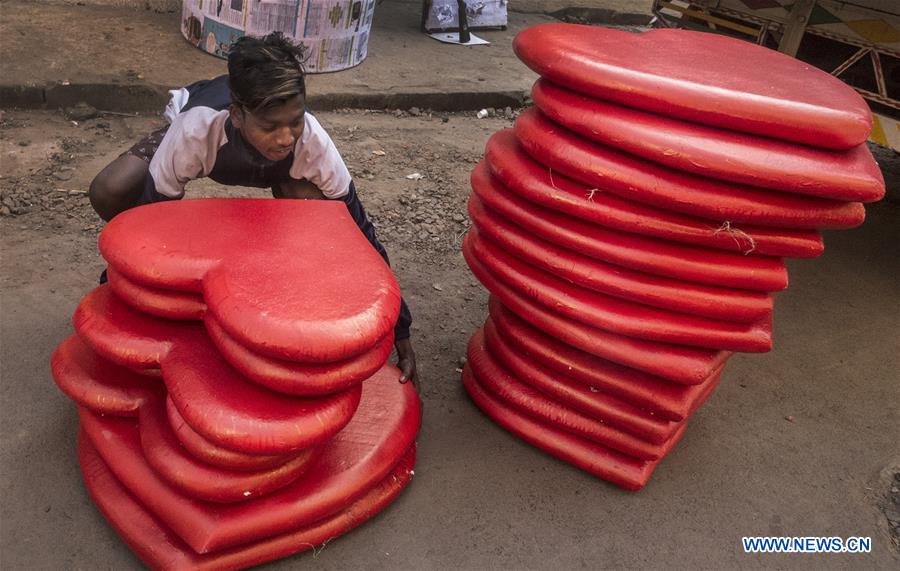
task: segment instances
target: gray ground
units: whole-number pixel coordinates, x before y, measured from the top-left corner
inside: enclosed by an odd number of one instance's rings
[[[720,388],[694,417],[681,443],[661,464],[646,488],[637,494],[624,492],[535,450],[491,424],[468,400],[460,387],[458,366],[468,337],[484,319],[486,294],[467,270],[458,249],[466,226],[467,178],[489,134],[512,123],[503,116],[478,120],[472,115],[354,112],[320,114],[352,168],[364,202],[377,223],[416,319],[414,333],[424,385],[425,410],[415,480],[402,497],[382,515],[321,551],[273,563],[270,568],[372,569],[725,568],[897,568],[887,516],[900,521],[897,501],[900,412],[898,385],[898,245],[900,241],[896,154],[880,153],[896,199],[872,205],[861,229],[826,233],[826,252],[820,259],[790,262],[791,287],[776,298],[775,349],[766,355],[738,355],[731,360]],[[103,116],[73,122],[53,112],[7,112],[0,123],[2,270],[0,277],[0,403],[0,566],[4,569],[127,569],[140,565],[93,507],[82,486],[75,458],[75,407],[55,388],[47,366],[54,346],[72,331],[68,319],[79,298],[94,285],[102,264],[95,250],[99,225],[82,193],[93,174],[128,144],[160,122],[156,117]],[[867,555],[744,555],[739,542],[743,535],[872,536],[873,552]],[[189,188],[191,196],[261,194],[200,183]],[[425,176],[418,182],[404,178],[415,171]]]

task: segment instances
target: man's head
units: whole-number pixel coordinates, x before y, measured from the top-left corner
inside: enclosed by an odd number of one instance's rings
[[[228,56],[229,83],[233,102],[230,110],[232,123],[241,131],[245,139],[264,156],[271,160],[282,160],[288,156],[303,131],[306,92],[303,65],[303,50],[278,31],[261,38],[244,36],[233,44]]]

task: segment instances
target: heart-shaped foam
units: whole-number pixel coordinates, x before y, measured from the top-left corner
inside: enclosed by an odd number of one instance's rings
[[[649,411],[661,419],[678,422],[686,419],[702,404],[718,383],[725,364],[721,363],[712,373],[710,378],[696,385],[681,384],[628,367],[623,366],[578,349],[544,333],[531,326],[502,305],[498,299],[492,296],[489,302],[491,324],[495,326],[504,343],[512,347],[517,356],[530,359],[536,368],[542,365],[555,373],[554,379],[566,386],[573,386],[577,383],[586,388],[604,392],[628,402],[641,409]]]
[[[751,322],[770,317],[773,304],[772,297],[762,292],[710,286],[634,271],[589,257],[541,239],[490,210],[477,195],[472,194],[467,205],[470,218],[480,237],[536,267],[585,288],[650,306],[727,321]]]
[[[107,270],[108,284],[118,297],[133,307],[145,313],[166,319],[195,321],[201,320],[208,309],[200,294],[176,290],[150,287],[134,282],[123,275],[110,266]]]
[[[82,340],[102,357],[131,368],[160,368],[170,397],[191,427],[206,438],[223,447],[251,454],[282,454],[314,445],[331,437],[348,423],[358,407],[361,390],[359,384],[342,392],[314,399],[286,395],[269,390],[242,376],[225,361],[209,340],[202,325],[181,323],[155,318],[136,311],[117,299],[107,287],[100,286],[85,296],[73,315],[74,326]]]
[[[592,387],[569,379],[529,359],[524,355],[514,350],[504,339],[490,317],[483,326],[484,346],[497,365],[516,379],[539,391],[548,397],[589,417],[654,444],[660,444],[671,438],[681,424],[656,417],[653,413],[642,410],[624,401]]]
[[[545,208],[518,197],[489,173],[483,162],[474,169],[470,179],[473,192],[491,210],[539,237],[579,253],[617,265],[651,274],[711,285],[763,291],[778,291],[787,287],[788,280],[786,267],[780,259],[766,256],[750,256],[675,243],[660,239],[617,231]]]
[[[400,293],[392,272],[359,229],[341,201],[276,201],[260,199],[206,199],[155,203],[124,212],[107,225],[100,237],[100,250],[114,270],[134,282],[146,286],[201,294],[210,312],[232,338],[252,350],[274,358],[296,361],[340,361],[369,350],[393,330],[400,307]]]
[[[98,416],[82,408],[81,421],[83,430],[116,478],[143,505],[198,553],[211,553],[289,532],[335,514],[367,493],[392,472],[413,445],[420,418],[419,402],[414,387],[398,383],[399,369],[386,365],[372,380],[364,384],[363,402],[353,420],[324,447],[316,460],[300,478],[282,489],[253,501],[230,504],[212,503],[188,498],[161,479],[144,459],[136,423],[132,420]]]
[[[347,532],[375,516],[392,502],[411,481],[415,459],[415,447],[411,448],[389,474],[370,490],[335,514],[310,524],[295,528],[287,532],[211,553],[198,554],[133,496],[115,477],[82,430],[79,436],[78,456],[82,473],[89,493],[101,511],[132,550],[149,566],[156,569],[191,570],[196,571],[246,568],[311,549]]]
[[[499,282],[521,295],[544,306],[549,311],[555,311],[561,316],[613,333],[640,339],[712,349],[747,352],[765,352],[771,350],[771,319],[767,318],[751,324],[715,320],[655,308],[612,297],[574,285],[511,256],[489,242],[480,239],[477,229],[472,228],[466,236],[463,245],[463,253],[473,272],[490,291],[497,293],[487,284]],[[482,279],[485,272],[491,275]]]
[[[120,416],[136,417],[143,404],[165,393],[165,389],[161,382],[137,373],[100,357],[76,336],[70,336],[60,344],[54,352],[51,359],[51,372],[58,387],[78,405],[99,413]]]
[[[702,177],[668,168],[591,141],[546,118],[534,107],[520,114],[514,126],[515,133],[526,152],[544,165],[598,189],[662,208],[719,221],[798,229],[851,228],[860,225],[866,217],[862,203],[830,200],[774,191]]]
[[[485,159],[492,173],[506,187],[523,198],[552,210],[613,229],[717,249],[774,256],[809,258],[819,256],[825,247],[817,231],[747,225],[737,227],[655,207],[618,196],[575,181],[533,159],[524,151],[512,128],[496,132],[489,140],[485,149]]]
[[[572,408],[553,400],[529,385],[520,381],[502,367],[488,351],[485,345],[483,332],[480,328],[471,338],[468,345],[467,361],[482,387],[489,391],[498,399],[515,409],[534,418],[539,421],[569,432],[641,460],[658,460],[669,452],[669,442],[652,443],[610,425],[600,419],[589,417]]]
[[[724,35],[669,29],[654,30],[638,34],[598,27],[567,24],[547,24],[526,29],[516,36],[512,46],[518,57],[540,75],[575,91],[624,105],[694,122],[827,148],[846,149],[864,143],[872,126],[871,112],[863,99],[852,88],[826,72],[781,53]]]
[[[844,151],[827,150],[686,122],[609,103],[579,94],[541,78],[533,85],[532,94],[536,107],[551,120],[597,142],[679,170],[719,179],[772,189],[846,201],[872,202],[881,199],[886,191],[883,176],[867,146],[863,144]]]
[[[166,397],[166,412],[169,424],[180,444],[193,456],[208,464],[227,470],[242,471],[257,471],[277,468],[287,463],[299,454],[306,454],[307,450],[285,455],[261,455],[247,454],[223,448],[211,442],[200,435],[188,425],[178,411],[171,399]]]
[[[141,408],[138,425],[143,453],[147,462],[161,478],[185,496],[211,502],[239,502],[251,500],[271,493],[289,484],[306,472],[315,460],[317,449],[309,447],[286,462],[273,468],[253,472],[224,470],[208,464],[191,455],[180,443],[167,419],[164,399],[158,398],[148,402]],[[327,442],[320,446],[328,446]]]
[[[642,461],[537,420],[516,410],[494,396],[480,384],[480,380],[475,377],[470,366],[466,363],[462,375],[463,385],[472,400],[486,415],[503,428],[534,446],[562,460],[598,477],[630,491],[637,491],[645,485],[659,461]],[[677,440],[682,433],[678,433],[673,440]]]

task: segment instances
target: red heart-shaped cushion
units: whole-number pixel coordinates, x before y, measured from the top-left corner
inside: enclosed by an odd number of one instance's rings
[[[597,142],[676,169],[714,178],[772,189],[839,200],[869,202],[881,199],[885,192],[884,177],[865,143],[844,151],[821,149],[692,123],[609,103],[579,94],[541,78],[533,85],[532,94],[536,106],[551,120]]]
[[[681,384],[612,362],[567,344],[534,328],[501,304],[495,297],[491,297],[489,304],[490,310],[490,323],[495,326],[504,343],[513,348],[517,355],[531,359],[536,368],[542,365],[553,371],[555,380],[567,386],[580,385],[594,394],[594,390],[607,393],[665,420],[679,422],[687,418],[702,404],[718,383],[725,363],[721,363],[711,374],[710,378],[693,385]]]
[[[620,266],[656,275],[703,284],[761,291],[779,291],[788,286],[787,271],[781,259],[767,256],[752,256],[682,244],[614,230],[548,209],[523,199],[508,189],[494,177],[482,163],[476,167],[470,178],[473,191],[484,204],[491,210],[539,237],[576,252]]]
[[[495,361],[497,366],[519,381],[539,391],[548,397],[589,417],[654,444],[660,444],[670,439],[681,424],[660,418],[651,412],[640,409],[599,389],[572,380],[531,360],[524,354],[513,349],[489,316],[483,327],[483,342],[491,359]]]
[[[160,368],[170,397],[191,427],[206,438],[223,447],[250,454],[282,454],[314,445],[331,437],[349,422],[357,408],[361,392],[360,384],[338,393],[318,398],[304,398],[277,393],[251,381],[230,366],[211,343],[202,325],[158,319],[136,311],[117,299],[107,287],[100,286],[84,297],[73,317],[75,328],[81,339],[102,357],[131,368]]]
[[[321,449],[317,459],[300,478],[281,489],[253,501],[228,504],[206,502],[185,496],[160,477],[144,458],[137,424],[131,419],[99,416],[82,408],[80,415],[82,429],[117,480],[144,506],[198,553],[210,553],[290,532],[337,513],[369,492],[394,470],[413,445],[420,418],[419,400],[411,384],[398,384],[399,370],[386,365],[372,380],[364,384],[362,404],[350,423]]]
[[[209,311],[234,340],[255,351],[274,358],[296,361],[340,361],[369,350],[392,331],[400,308],[400,293],[393,274],[356,225],[343,202],[248,199],[205,199],[156,203],[125,211],[108,224],[100,237],[100,251],[115,271],[136,283],[147,286],[201,294]]]
[[[82,430],[79,435],[78,457],[82,473],[89,493],[101,511],[133,551],[149,566],[156,569],[177,569],[206,570],[237,569],[257,565],[322,545],[335,537],[347,532],[375,516],[392,502],[411,481],[415,459],[415,447],[411,448],[389,474],[363,495],[334,514],[315,522],[297,527],[286,532],[210,553],[198,554],[140,502],[118,481]]]
[[[767,316],[755,323],[742,323],[716,320],[655,308],[609,296],[577,286],[511,256],[489,241],[481,239],[478,230],[474,228],[466,235],[463,245],[463,253],[470,265],[479,265],[472,271],[478,276],[485,272],[491,273],[488,282],[500,282],[505,286],[563,316],[610,332],[635,338],[704,348],[746,352],[765,352],[771,350],[771,316]]]
[[[871,128],[871,112],[863,99],[852,88],[826,72],[781,53],[724,35],[671,29],[660,29],[638,34],[598,27],[567,24],[546,24],[526,29],[515,37],[513,47],[518,57],[540,75],[575,91],[624,105],[694,122],[827,148],[846,149],[864,143]]]
[[[665,440],[661,443],[653,443],[606,423],[603,419],[598,419],[582,413],[548,397],[544,394],[516,378],[500,365],[486,348],[483,329],[479,329],[471,338],[468,345],[467,362],[481,386],[507,405],[542,422],[605,446],[641,460],[660,460],[670,449],[672,439]]]
[[[534,158],[548,167],[598,189],[666,209],[720,221],[799,229],[836,228],[852,228],[864,222],[865,212],[862,203],[836,201],[768,190],[735,183],[729,183],[674,170],[593,142],[546,118],[534,107],[522,113],[516,121],[515,133],[525,150]]]
[[[674,241],[724,250],[773,256],[808,258],[819,256],[824,248],[821,235],[813,230],[774,228],[741,224],[739,232],[727,231],[723,223],[667,210],[630,200],[573,180],[533,159],[525,151],[516,137],[513,129],[505,129],[493,134],[486,145],[485,159],[493,175],[506,187],[528,201],[545,207],[550,210],[614,229]]]
[[[473,193],[468,202],[468,213],[481,238],[535,266],[580,286],[620,298],[660,308],[729,321],[752,322],[771,316],[773,303],[772,296],[762,292],[712,286],[668,278],[647,273],[634,271],[589,257],[542,239],[487,208],[478,196]]]
[[[637,491],[645,485],[659,461],[643,461],[537,420],[516,410],[494,396],[481,385],[480,381],[467,363],[462,374],[463,385],[470,397],[478,407],[498,425],[536,447],[591,474],[630,491]],[[681,437],[679,432],[673,440]]]

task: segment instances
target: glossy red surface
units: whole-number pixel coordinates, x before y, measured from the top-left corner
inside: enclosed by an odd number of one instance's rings
[[[487,208],[479,197],[473,194],[468,201],[469,216],[480,238],[534,266],[579,286],[620,298],[659,308],[726,321],[751,322],[771,317],[773,298],[765,293],[732,288],[717,287],[663,277],[647,273],[634,271],[589,257],[542,239]]]
[[[771,316],[750,324],[715,320],[654,308],[609,296],[571,284],[505,253],[499,248],[480,238],[477,229],[472,229],[465,237],[463,251],[467,261],[477,260],[479,267],[472,270],[480,279],[484,271],[491,273],[489,280],[482,280],[487,288],[490,280],[500,282],[520,295],[545,306],[547,311],[553,311],[562,316],[605,331],[634,338],[703,348],[747,352],[765,352],[771,349]]]
[[[642,461],[581,437],[539,421],[512,408],[486,390],[472,372],[471,368],[467,363],[462,374],[463,384],[472,401],[491,419],[503,428],[534,446],[576,467],[618,486],[631,491],[636,491],[644,487],[658,462]]]
[[[200,293],[220,325],[240,344],[270,357],[296,361],[340,361],[366,351],[392,331],[399,312],[400,292],[391,270],[363,236],[341,201],[275,201],[264,199],[203,199],[197,200],[161,202],[126,211],[109,223],[100,236],[100,250],[114,270],[139,285]]]
[[[848,201],[872,202],[881,199],[885,192],[883,175],[868,148],[864,143],[845,151],[826,150],[698,124],[644,112],[579,94],[541,78],[533,85],[532,94],[536,106],[550,119],[592,140],[670,167],[704,176],[777,190]]]
[[[306,449],[288,461],[270,469],[255,471],[233,471],[215,467],[198,459],[180,444],[166,416],[165,399],[157,398],[146,403],[140,410],[138,429],[144,457],[159,477],[185,496],[211,502],[239,502],[252,500],[271,493],[291,483],[304,474],[315,460],[317,448]],[[319,446],[328,446],[327,442]]]
[[[507,405],[542,422],[642,460],[657,460],[669,452],[669,442],[652,443],[608,424],[601,419],[594,418],[551,398],[518,379],[500,365],[487,349],[484,342],[483,330],[478,330],[471,338],[468,345],[467,360],[472,372],[479,380],[479,384]]]
[[[617,265],[651,274],[711,285],[759,291],[778,291],[787,287],[788,280],[787,271],[781,259],[765,256],[751,256],[681,244],[613,230],[544,208],[518,197],[490,174],[482,162],[471,174],[471,184],[474,192],[486,207],[538,237],[584,255]]]
[[[229,504],[206,502],[189,498],[161,479],[144,459],[137,426],[133,420],[98,416],[84,409],[81,413],[82,428],[116,479],[148,510],[198,553],[211,553],[289,532],[335,514],[365,495],[387,477],[402,460],[413,445],[420,418],[419,402],[414,387],[397,382],[398,370],[387,366],[372,381],[365,384],[363,404],[348,426],[320,451],[318,458],[300,478],[282,489],[252,501]]]
[[[528,358],[505,340],[503,335],[489,317],[483,328],[484,345],[491,358],[501,367],[517,380],[539,391],[548,397],[589,417],[654,444],[660,444],[672,437],[680,423],[665,420],[611,395],[605,391],[571,379]]]
[[[56,348],[51,359],[51,372],[58,387],[79,406],[87,408],[97,413],[118,416],[136,417],[142,405],[150,400],[165,394],[165,386],[159,381],[137,373],[100,357],[86,345],[77,336],[73,335],[66,339]]]
[[[165,405],[168,422],[180,444],[192,456],[210,465],[228,470],[241,471],[256,471],[273,469],[283,465],[299,455],[306,454],[309,449],[282,455],[270,455],[248,454],[227,449],[210,442],[191,428],[183,419],[171,399],[167,397]]]
[[[375,516],[390,504],[410,482],[415,459],[415,447],[411,448],[387,476],[363,495],[336,513],[312,523],[296,527],[286,532],[206,554],[198,554],[149,510],[117,480],[83,432],[79,436],[78,456],[81,469],[89,494],[107,519],[136,555],[152,568],[171,570],[215,570],[240,569],[260,564],[311,549],[347,532]]]
[[[113,290],[116,296],[138,310],[161,318],[177,320],[201,320],[207,309],[201,294],[146,286],[129,279],[110,266],[107,270],[109,287]]]
[[[496,132],[488,141],[485,151],[485,160],[492,174],[514,193],[529,201],[549,209],[612,229],[717,249],[763,255],[808,258],[820,255],[824,249],[821,235],[814,230],[775,228],[743,224],[730,230],[723,223],[659,208],[624,198],[608,192],[592,191],[596,188],[576,181],[537,162],[528,155],[516,137],[512,128]]]
[[[160,368],[170,397],[187,423],[196,431],[219,446],[251,454],[281,454],[314,445],[331,437],[349,422],[358,406],[361,392],[360,384],[342,392],[317,398],[306,398],[277,393],[249,380],[227,364],[209,340],[202,326],[163,320],[140,313],[117,299],[107,287],[101,285],[86,296],[76,310],[73,320],[77,333],[83,341],[102,357],[132,368]]]
[[[708,218],[713,221],[801,229],[834,228],[850,228],[860,225],[866,217],[862,203],[830,200],[774,191],[721,181],[675,170],[591,141],[548,119],[534,107],[521,113],[515,124],[515,133],[525,150],[534,158],[546,166],[600,190],[677,212]]]
[[[745,41],[716,34],[670,29],[660,29],[637,34],[600,27],[568,24],[546,24],[525,29],[516,36],[513,47],[518,57],[541,76],[579,92],[624,105],[694,122],[827,148],[845,149],[864,143],[871,127],[871,112],[863,99],[850,87],[828,73],[786,55]]]
[[[576,348],[540,331],[528,324],[502,305],[497,298],[492,296],[489,303],[491,324],[495,326],[501,338],[522,358],[544,366],[555,373],[555,379],[569,387],[576,383],[626,401],[641,409],[653,412],[658,418],[677,422],[686,419],[702,404],[718,383],[725,365],[724,361],[712,372],[710,377],[699,384],[691,385],[681,384],[612,362]]]

